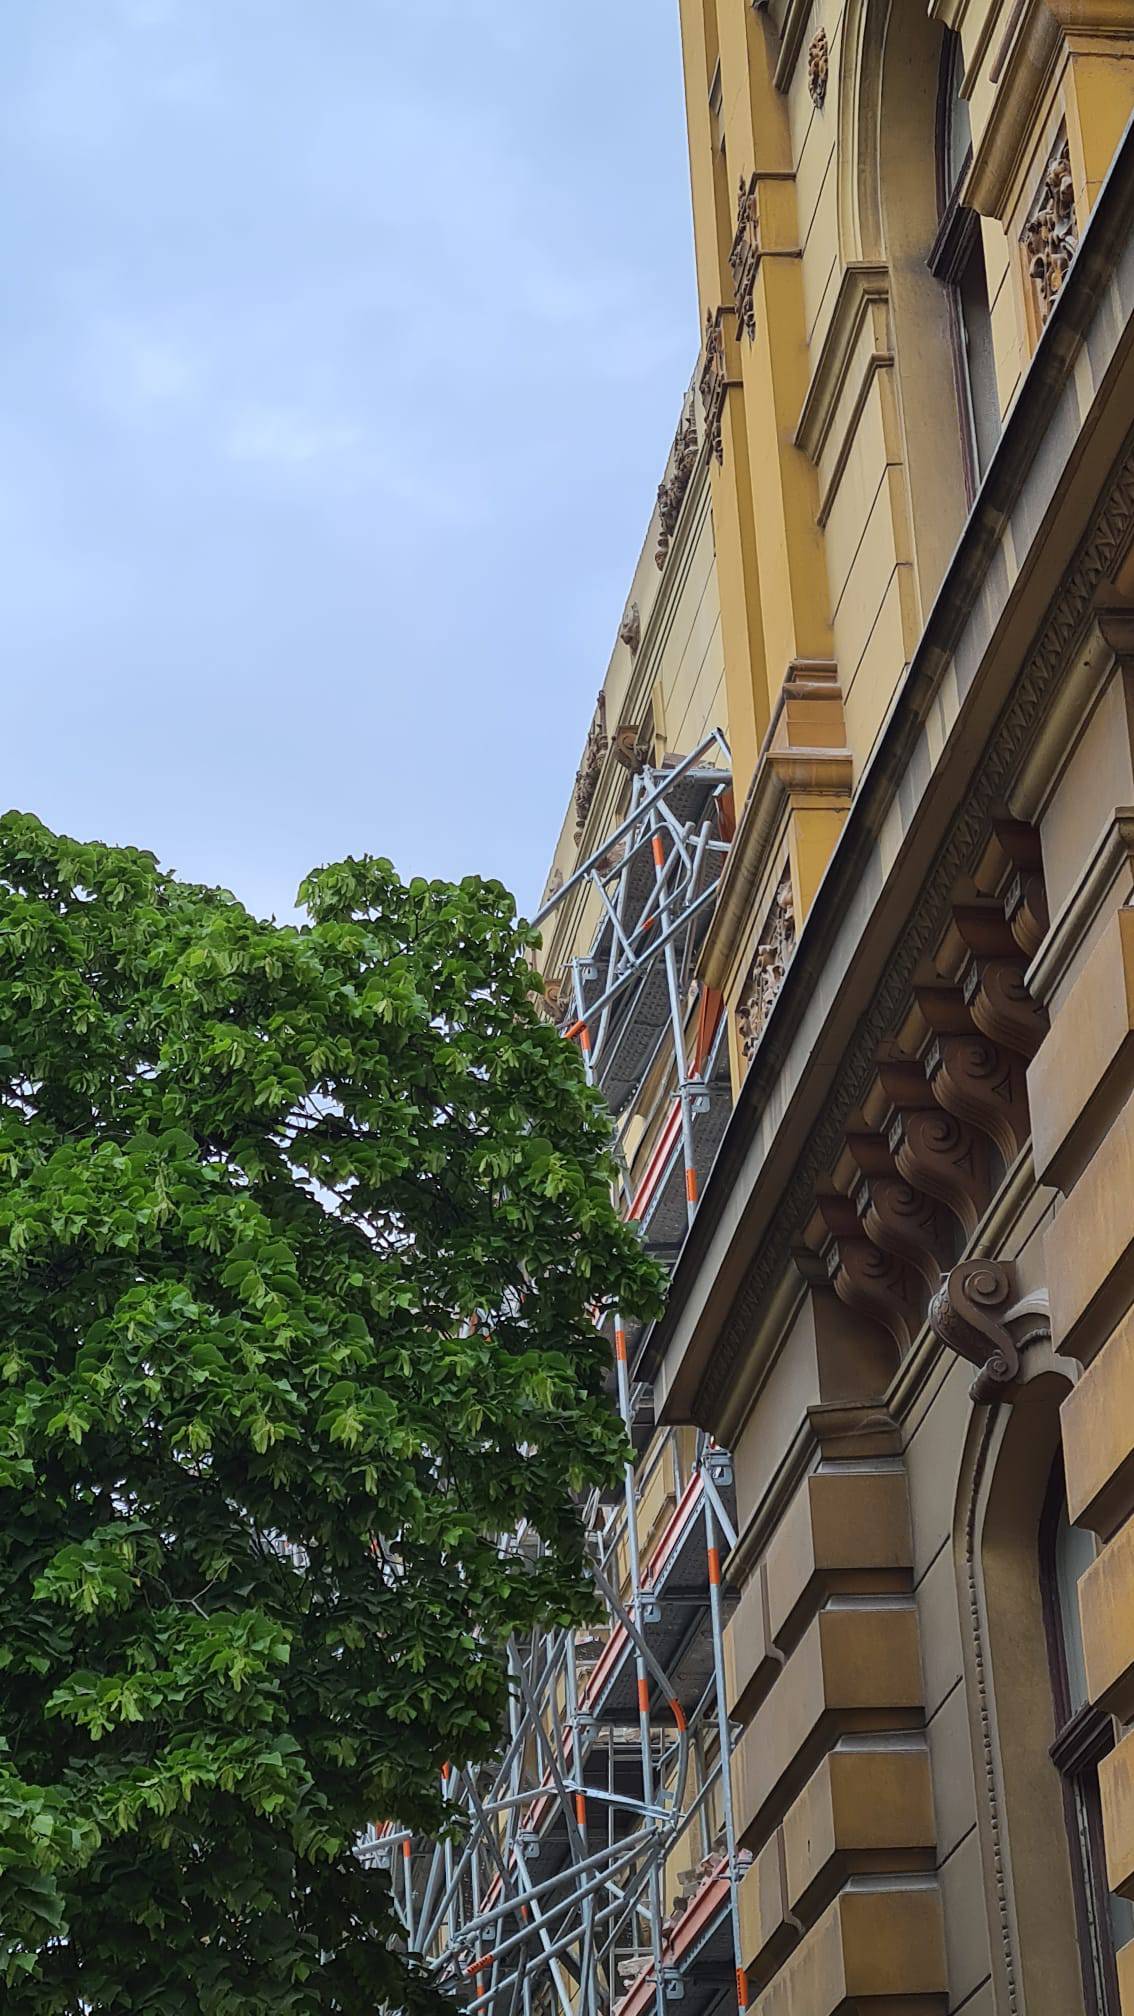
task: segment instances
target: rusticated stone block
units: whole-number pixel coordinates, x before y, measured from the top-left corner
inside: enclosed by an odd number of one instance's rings
[[[1053,1336],[1057,1345],[1089,1363],[1129,1303],[1134,1282],[1134,1212],[1130,1209],[1134,1188],[1134,1100],[1127,1101],[1045,1235],[1046,1278],[1049,1284]]]
[[[1115,911],[1055,1018],[1048,1036],[1027,1071],[1036,1179],[1067,1190],[1109,1117],[1100,1110],[1109,1081],[1115,1072],[1131,1063],[1134,1050],[1134,910],[1123,908]]]
[[[893,1852],[932,1850],[934,1843],[934,1813],[928,1752],[921,1739],[910,1737],[900,1747],[880,1741],[878,1747],[834,1751],[825,1757],[784,1820],[785,1860],[789,1903],[792,1909],[837,1858],[854,1857],[881,1868]]]
[[[740,1721],[748,1720],[756,1700],[767,1685],[776,1666],[770,1655],[765,1627],[760,1573],[759,1569],[746,1584],[737,1607],[725,1626],[723,1637],[726,1695],[730,1715]]]
[[[1119,1982],[1120,2004],[1122,2016],[1134,2016],[1134,1941],[1130,1941],[1119,1951],[1117,1958],[1117,1967]]]
[[[769,1616],[773,1639],[779,1639],[790,1616],[807,1597],[815,1608],[830,1587],[866,1591],[899,1587],[899,1577],[911,1568],[912,1556],[907,1485],[903,1470],[864,1469],[814,1473],[802,1483],[772,1540],[767,1557]]]
[[[1061,1417],[1069,1512],[1072,1519],[1107,1538],[1134,1509],[1134,1310],[1128,1314],[1063,1403]]]
[[[941,1905],[936,1884],[928,1880],[915,1886],[846,1892],[838,1897],[800,1944],[755,2005],[759,2016],[830,2016],[848,2009],[894,2010],[894,2016],[916,2007],[916,1998],[943,1995],[947,1984]]]
[[[782,1878],[779,1840],[774,1834],[756,1858],[739,1886],[738,1901],[742,1953],[745,1968],[755,1968],[759,1962],[766,1967],[774,1957],[775,1942],[783,1943],[787,1933]]]
[[[1088,1687],[1091,1701],[1125,1721],[1134,1716],[1134,1522],[1128,1522],[1104,1549],[1079,1582],[1079,1597]]]
[[[1134,1731],[1131,1731],[1100,1764],[1099,1775],[1108,1876],[1111,1889],[1126,1897],[1134,1898]]]
[[[841,1604],[836,1600],[811,1623],[734,1752],[734,1783],[738,1830],[754,1844],[759,1837],[761,1819],[785,1780],[801,1781],[826,1735],[832,1742],[843,1729],[877,1727],[884,1711],[888,1728],[917,1720],[923,1693],[914,1604]]]

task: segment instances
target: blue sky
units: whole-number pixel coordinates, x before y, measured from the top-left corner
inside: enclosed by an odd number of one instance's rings
[[[149,846],[185,875],[226,883],[256,910],[285,912],[306,867],[351,851],[388,852],[406,874],[498,873],[529,907],[538,895],[697,346],[675,0],[33,0],[5,8],[0,35],[0,223],[6,302],[0,330],[0,558],[6,667],[3,798],[72,833]]]

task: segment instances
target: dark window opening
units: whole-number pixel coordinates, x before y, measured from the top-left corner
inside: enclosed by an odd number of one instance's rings
[[[967,104],[961,94],[963,62],[959,36],[948,30],[944,36],[938,104],[936,146],[939,228],[927,263],[946,289],[957,402],[959,406],[969,502],[975,495],[1000,435],[1000,417],[987,280],[979,215],[959,201],[972,157],[971,129]]]

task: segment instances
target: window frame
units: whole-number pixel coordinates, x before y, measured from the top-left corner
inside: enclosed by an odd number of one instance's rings
[[[982,479],[979,435],[974,400],[969,345],[962,304],[962,281],[977,255],[984,273],[981,221],[978,213],[960,201],[973,159],[971,138],[956,174],[950,178],[952,108],[957,70],[963,67],[959,36],[946,29],[941,54],[934,140],[939,226],[925,264],[944,290],[947,302],[950,352],[956,400],[961,424],[961,441],[967,502],[971,508]]]
[[[1039,1576],[1056,1735],[1048,1754],[1059,1775],[1063,1798],[1084,1991],[1089,2016],[1121,2016],[1116,1950],[1111,1920],[1098,1767],[1115,1745],[1114,1719],[1089,1702],[1073,1711],[1059,1578],[1057,1542],[1061,1518],[1067,1514],[1067,1501],[1062,1453],[1056,1456],[1044,1503],[1039,1532]]]

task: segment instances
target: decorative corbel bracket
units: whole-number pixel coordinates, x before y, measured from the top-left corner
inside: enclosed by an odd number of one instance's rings
[[[968,1257],[949,1271],[929,1304],[928,1317],[933,1334],[944,1345],[979,1368],[970,1388],[971,1397],[979,1404],[991,1404],[1006,1397],[1006,1391],[1020,1370],[1020,1351],[1001,1317],[1015,1298],[1015,1269],[1010,1263]]]

